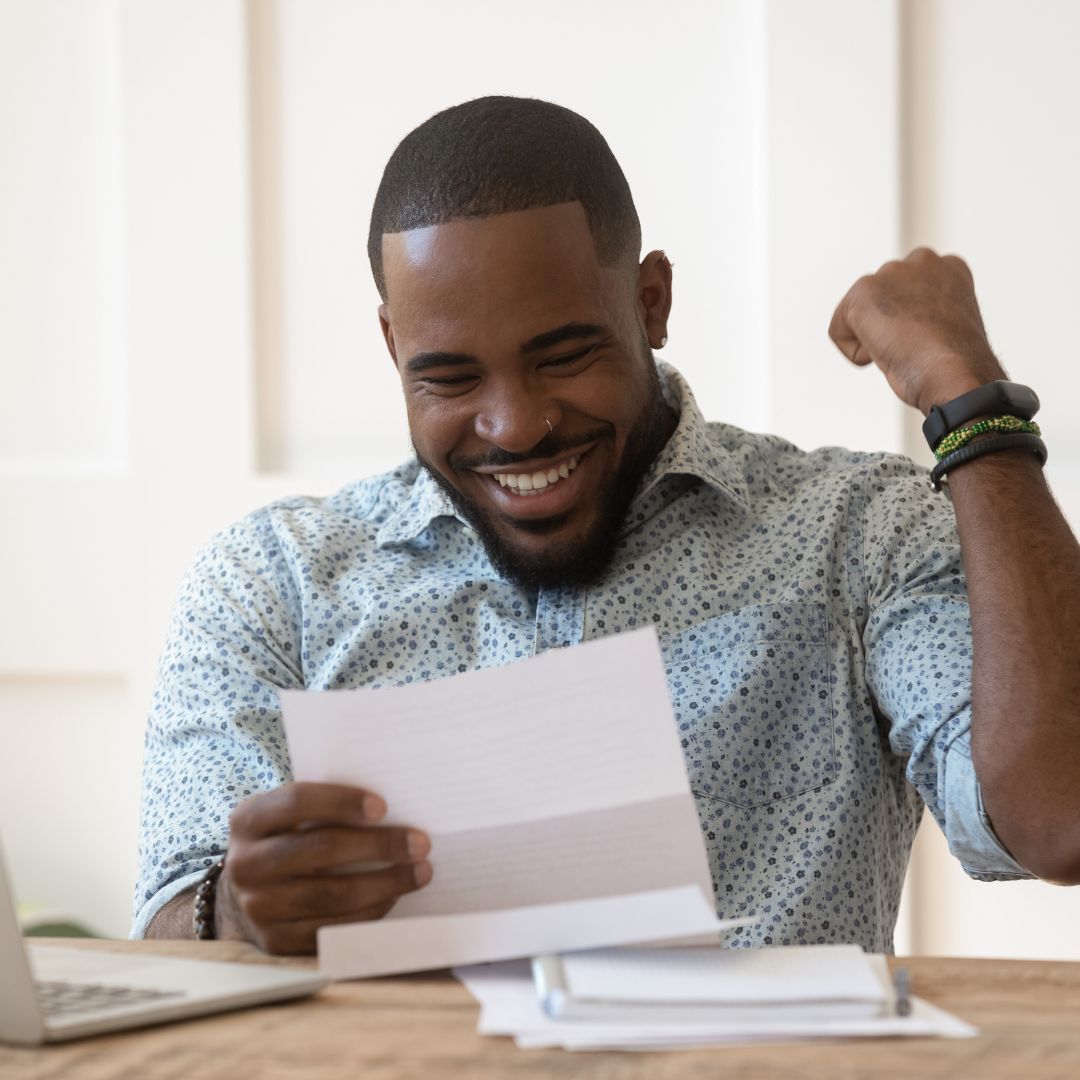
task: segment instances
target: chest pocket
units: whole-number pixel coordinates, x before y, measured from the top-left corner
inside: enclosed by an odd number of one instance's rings
[[[781,801],[832,781],[837,768],[831,690],[826,606],[819,604],[773,604],[746,607],[706,621],[669,640],[664,649],[665,665],[691,785],[695,795],[749,808]]]

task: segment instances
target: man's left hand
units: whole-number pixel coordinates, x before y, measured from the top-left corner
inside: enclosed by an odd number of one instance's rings
[[[917,248],[901,261],[886,262],[876,273],[862,277],[851,288],[835,310],[828,335],[849,360],[861,366],[874,362],[883,372],[890,386],[902,400],[927,414],[932,405],[946,402],[979,386],[1007,376],[990,348],[975,294],[972,275],[965,261],[954,255],[940,256],[928,248]]]

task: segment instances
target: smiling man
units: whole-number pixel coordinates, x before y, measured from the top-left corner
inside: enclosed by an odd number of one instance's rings
[[[900,398],[925,414],[951,501],[927,488],[925,471],[897,456],[826,449],[807,453],[781,440],[705,421],[679,372],[653,358],[667,342],[673,267],[661,250],[641,255],[640,227],[627,182],[601,135],[579,115],[542,101],[492,97],[440,112],[405,138],[387,165],[372,214],[369,248],[383,336],[402,383],[416,459],[325,499],[291,498],[256,512],[216,538],[196,561],[181,590],[148,725],[134,935],[243,937],[273,952],[311,951],[319,925],[385,916],[398,897],[438,876],[438,853],[421,831],[379,824],[388,811],[378,792],[292,782],[275,692],[282,687],[378,687],[439,678],[650,624],[658,633],[721,916],[759,913],[761,923],[732,935],[733,946],[846,941],[889,951],[910,844],[926,804],[967,872],[982,880],[1034,877],[1080,882],[1080,739],[1075,706],[1080,697],[1080,553],[1045,484],[1033,393],[1007,380],[986,339],[967,266],[921,249],[859,281],[837,307],[829,333],[851,362],[877,365]]]
[[[394,298],[379,308],[386,343],[400,372],[416,456],[479,535],[497,572],[529,590],[589,584],[609,564],[624,517],[644,473],[673,432],[678,418],[663,397],[648,335],[659,345],[670,305],[670,266],[659,252],[651,257],[644,313],[625,301],[638,290],[637,248],[626,248],[611,269],[600,264],[582,203],[570,201],[378,235],[384,295]]]

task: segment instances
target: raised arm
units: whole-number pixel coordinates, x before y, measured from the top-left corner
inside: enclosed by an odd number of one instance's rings
[[[1080,885],[1080,548],[1052,497],[1036,457],[1028,450],[1012,449],[983,455],[956,468],[948,478],[967,582],[973,640],[971,750],[983,802],[998,838],[1021,865],[1042,879]],[[829,334],[852,363],[877,365],[900,398],[924,413],[990,381],[1008,378],[987,341],[970,272],[962,260],[920,248],[901,261],[887,263],[876,273],[860,279],[839,303]]]

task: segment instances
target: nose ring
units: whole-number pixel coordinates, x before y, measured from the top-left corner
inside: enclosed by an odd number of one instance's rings
[[[549,433],[553,433],[553,428],[551,424],[549,419],[545,416],[544,421],[548,428]]]

